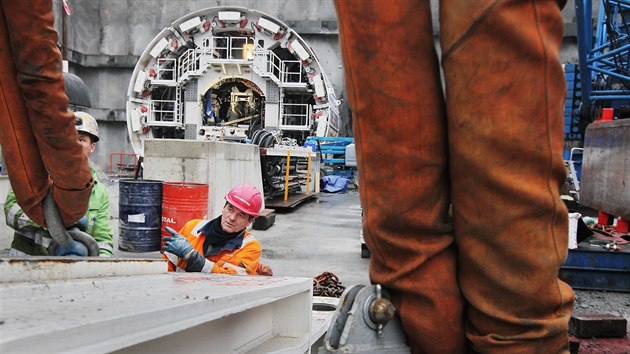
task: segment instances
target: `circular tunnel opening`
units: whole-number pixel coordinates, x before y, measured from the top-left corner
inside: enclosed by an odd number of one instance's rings
[[[202,124],[205,126],[233,124],[246,124],[250,126],[249,133],[250,137],[253,132],[259,129],[262,125],[261,114],[264,110],[264,97],[261,90],[251,81],[243,78],[235,77],[223,78],[212,85],[203,95],[203,101]]]

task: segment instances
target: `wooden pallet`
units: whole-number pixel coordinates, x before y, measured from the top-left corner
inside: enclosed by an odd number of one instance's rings
[[[295,207],[301,203],[316,198],[318,194],[314,193],[307,194],[304,193],[295,194],[289,195],[285,202],[283,196],[269,200],[265,201],[266,207],[272,208],[278,210],[284,210],[291,209]]]

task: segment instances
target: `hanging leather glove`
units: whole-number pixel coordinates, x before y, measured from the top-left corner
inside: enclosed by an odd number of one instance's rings
[[[187,262],[186,271],[189,272],[199,272],[205,269],[206,272],[210,273],[214,265],[214,262],[209,261],[193,248],[189,241],[183,236],[178,233],[173,229],[167,226],[165,230],[173,236],[165,238],[164,246],[162,248],[163,251],[172,253],[181,259]]]

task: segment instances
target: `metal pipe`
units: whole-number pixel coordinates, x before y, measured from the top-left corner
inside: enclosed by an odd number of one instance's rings
[[[311,163],[311,153],[310,150],[307,154],[307,169],[306,188],[306,194],[309,194],[310,182]]]
[[[291,154],[291,150],[287,150],[287,156],[286,169],[285,182],[284,199],[285,203],[288,199],[288,190],[289,176],[290,164]]]

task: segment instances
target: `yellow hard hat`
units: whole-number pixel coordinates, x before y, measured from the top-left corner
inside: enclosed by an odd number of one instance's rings
[[[97,122],[95,118],[89,114],[85,112],[77,111],[79,112],[74,112],[76,119],[76,130],[84,132],[90,134],[93,138],[93,142],[99,141],[99,130]]]

